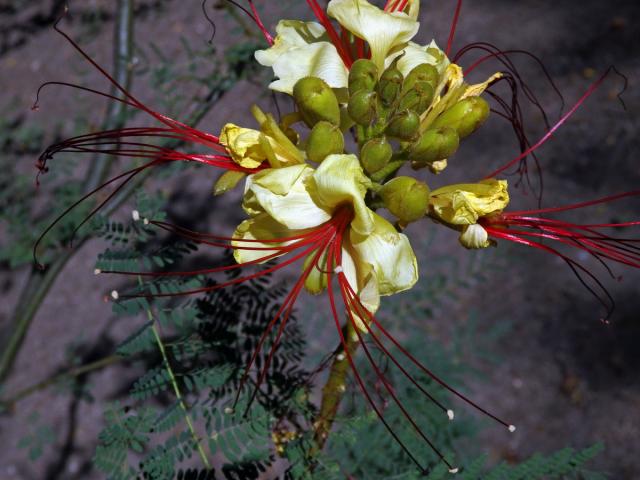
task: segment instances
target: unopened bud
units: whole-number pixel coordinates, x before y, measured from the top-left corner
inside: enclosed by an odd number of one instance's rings
[[[430,83],[423,81],[419,81],[414,84],[412,88],[403,92],[399,105],[399,109],[409,109],[414,111],[419,114],[421,114],[431,105],[434,95],[434,88]]]
[[[349,92],[352,95],[361,90],[370,91],[374,89],[377,82],[378,70],[375,64],[371,60],[365,59],[359,59],[353,63],[350,70],[348,82]]]
[[[392,157],[393,151],[391,144],[383,137],[381,138],[375,138],[371,139],[364,144],[361,150],[361,162],[363,167],[367,173],[374,173],[384,168]]]
[[[476,130],[488,117],[490,110],[488,103],[483,99],[479,97],[469,97],[459,102],[439,116],[434,122],[432,127],[450,127],[456,130],[460,138],[465,138]]]
[[[415,143],[411,145],[409,152],[409,159],[413,161],[413,166],[417,168],[423,167],[431,163],[448,158],[456,151],[459,145],[459,136],[453,128],[443,127],[426,130]]]
[[[360,90],[350,97],[348,104],[348,112],[350,116],[357,124],[366,126],[372,124],[377,112],[377,96],[375,92],[369,92],[364,90]]]
[[[344,138],[342,133],[338,127],[326,121],[319,121],[312,129],[307,140],[306,151],[309,160],[318,163],[322,162],[328,155],[343,153],[344,149]]]
[[[394,63],[384,71],[378,83],[378,87],[377,88],[380,98],[384,105],[389,106],[396,100],[402,88],[403,81],[404,79],[402,73],[397,68]]]
[[[420,123],[420,117],[414,112],[410,110],[405,110],[393,116],[386,128],[385,131],[389,136],[401,139],[402,140],[410,140],[417,134]]]
[[[384,185],[379,192],[385,204],[386,208],[404,224],[408,224],[421,218],[426,214],[429,200],[429,189],[427,185],[412,177],[404,176],[400,176],[391,180]]]
[[[338,101],[334,93],[329,85],[321,79],[316,77],[304,77],[295,84],[293,90],[293,97],[304,121],[309,127],[313,127],[318,121],[324,120],[336,125],[340,125],[340,111]]]
[[[412,69],[404,80],[403,91],[411,90],[417,82],[428,82],[434,90],[437,85],[439,80],[438,70],[433,65],[427,64],[420,64]]]

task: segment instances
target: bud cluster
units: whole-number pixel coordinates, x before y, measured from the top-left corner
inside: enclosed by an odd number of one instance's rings
[[[354,127],[359,150],[359,158],[363,169],[372,181],[372,204],[383,204],[398,220],[399,225],[403,226],[425,216],[429,200],[429,188],[425,183],[409,176],[395,177],[397,170],[407,163],[414,169],[428,168],[434,173],[439,173],[446,165],[447,159],[457,151],[461,139],[471,134],[482,124],[489,114],[489,107],[486,101],[476,96],[457,96],[460,100],[445,103],[449,107],[434,117],[434,107],[447,92],[447,83],[436,67],[430,64],[421,64],[415,67],[405,76],[398,67],[400,55],[383,72],[369,59],[360,59],[353,63],[348,78],[348,92],[339,92],[342,106],[335,91],[322,79],[315,77],[303,77],[293,87],[293,96],[297,109],[294,119],[303,121],[310,129],[308,136],[300,145],[310,162],[321,163],[328,155],[344,153],[345,147],[344,133]],[[289,122],[280,128],[294,134]]]

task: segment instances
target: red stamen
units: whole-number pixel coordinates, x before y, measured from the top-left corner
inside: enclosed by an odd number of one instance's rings
[[[348,50],[342,42],[339,36],[325,12],[319,5],[317,0],[307,0],[308,5],[310,6],[314,14],[318,20],[324,27],[329,37],[336,48],[346,67],[349,69],[353,62]]]
[[[614,68],[609,68],[595,81],[565,115],[562,116],[548,131],[541,139],[514,159],[510,161],[498,169],[483,178],[491,178],[496,176],[508,169],[543,145],[568,118],[572,116],[575,112],[589,96],[593,94]]]

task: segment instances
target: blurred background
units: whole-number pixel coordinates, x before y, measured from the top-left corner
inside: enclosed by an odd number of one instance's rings
[[[131,318],[116,318],[104,297],[112,289],[127,286],[126,278],[93,275],[96,257],[105,250],[106,238],[84,237],[71,249],[46,241],[47,272],[34,270],[30,249],[46,224],[101,173],[93,156],[60,155],[36,189],[34,165],[40,152],[52,142],[127,120],[130,125],[149,124],[141,116],[127,117],[98,96],[72,88],[50,86],[42,92],[38,111],[31,110],[38,87],[46,81],[64,81],[106,91],[110,86],[52,26],[67,2],[71,10],[60,26],[101,65],[112,71],[117,7],[114,1],[38,1],[4,0],[0,2],[0,308],[1,400],[10,400],[0,418],[0,480],[103,478],[91,465],[106,404],[125,397],[136,376],[136,365],[110,361],[116,345],[133,330]],[[640,479],[637,445],[640,438],[640,302],[640,274],[615,266],[614,279],[591,257],[578,258],[601,278],[617,303],[609,326],[600,322],[602,308],[561,260],[532,249],[502,243],[495,249],[472,253],[459,247],[456,236],[425,221],[410,226],[408,232],[421,263],[421,282],[412,292],[383,302],[380,317],[395,327],[399,337],[428,338],[456,355],[449,360],[468,366],[462,384],[476,399],[519,427],[513,436],[487,423],[469,449],[489,455],[489,462],[518,462],[536,452],[547,453],[566,447],[583,448],[602,441],[605,448],[589,465],[615,479]],[[544,176],[544,206],[580,202],[636,188],[640,185],[640,93],[640,4],[636,1],[477,0],[463,5],[453,51],[473,42],[489,42],[503,50],[524,49],[541,59],[565,100],[565,112],[611,64],[628,80],[623,107],[618,98],[625,79],[612,74],[538,153]],[[132,52],[127,75],[131,91],[153,108],[180,120],[197,117],[199,128],[217,134],[225,122],[254,126],[248,110],[253,101],[275,113],[274,98],[265,90],[270,72],[250,65],[251,52],[265,46],[254,25],[228,2],[207,2],[204,7],[216,26],[215,37],[199,1],[137,0],[133,4]],[[144,181],[144,190],[163,194],[169,219],[195,229],[228,233],[242,220],[239,190],[215,199],[210,193],[218,173],[185,167]],[[511,125],[495,115],[462,146],[442,176],[425,178],[431,187],[479,178],[519,154]],[[305,314],[327,305],[305,296],[296,306],[308,339],[308,362],[315,363],[338,344],[335,328],[320,316]],[[558,119],[563,104],[536,62],[523,54],[513,59],[523,79],[536,94],[552,122]],[[418,42],[446,42],[455,2],[423,2]],[[639,219],[638,202],[622,202],[571,212],[565,218],[594,224]],[[304,1],[269,2],[255,1],[270,32],[280,18],[312,18]],[[534,142],[546,129],[540,112],[523,102],[527,132]],[[536,208],[536,193],[524,187],[512,193],[514,207]],[[111,215],[126,222],[135,206],[134,196],[121,200]],[[479,83],[500,67],[488,61],[470,77]],[[409,321],[402,317],[424,303],[430,315]],[[121,159],[109,167],[117,173],[130,164]],[[460,62],[468,66],[480,55],[471,53]],[[62,227],[67,236],[78,214]],[[294,279],[295,271],[282,273],[282,281]],[[279,98],[279,108],[291,107],[284,98]],[[428,293],[443,283],[435,298]]]

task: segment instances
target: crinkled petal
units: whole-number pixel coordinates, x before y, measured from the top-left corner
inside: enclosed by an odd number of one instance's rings
[[[253,218],[243,221],[236,229],[233,236],[234,239],[251,240],[260,240],[264,241],[290,237],[301,232],[292,232],[292,231],[276,221],[266,213],[262,213]],[[286,245],[293,241],[287,241],[280,243],[245,242],[234,240],[231,245],[236,247],[233,254],[235,259],[239,264],[266,258],[278,252],[278,250],[254,250],[257,248],[270,248],[270,247]]]
[[[316,170],[308,186],[311,194],[319,205],[330,211],[334,211],[339,206],[346,203],[351,204],[354,210],[354,218],[350,226],[358,232],[365,235],[371,232],[373,228],[373,213],[366,205],[364,199],[370,181],[364,173],[356,156],[351,154],[333,154],[326,157]]]
[[[475,184],[456,184],[443,187],[431,192],[430,199],[430,214],[447,223],[455,225],[472,225],[481,217],[500,212],[509,204],[509,198],[507,180],[487,179]]]
[[[419,25],[415,18],[403,12],[388,13],[364,0],[331,0],[327,8],[327,13],[334,18],[346,29],[354,35],[364,40],[369,44],[371,51],[371,58],[382,73],[385,59],[391,52],[407,43],[417,33]]]
[[[331,216],[327,210],[321,208],[316,204],[307,191],[306,180],[313,175],[313,169],[306,165],[301,164],[275,169],[269,169],[247,177],[246,190],[251,192],[251,195],[245,194],[245,209],[257,210],[255,206],[257,204],[278,222],[293,230],[315,227],[329,220]]]
[[[349,242],[355,253],[354,259],[359,271],[362,265],[371,265],[375,273],[380,295],[390,295],[411,288],[418,279],[418,273],[417,260],[406,235],[397,232],[393,225],[379,215],[372,212],[374,223],[374,229],[369,235],[362,235],[352,229],[350,233]]]
[[[253,129],[243,128],[232,123],[228,123],[224,125],[219,138],[221,144],[224,145],[234,161],[243,167],[248,168],[256,168],[267,158],[260,145],[260,138],[261,132]]]

